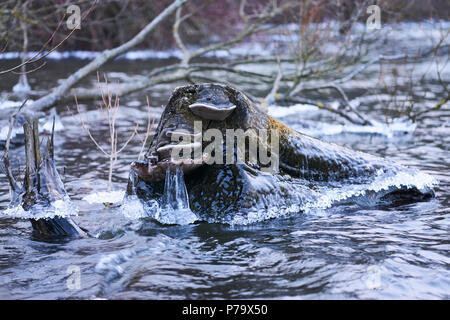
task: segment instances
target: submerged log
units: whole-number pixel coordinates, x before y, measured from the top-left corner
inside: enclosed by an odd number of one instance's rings
[[[159,124],[144,161],[136,161],[131,166],[128,194],[137,196],[143,201],[157,201],[162,207],[166,190],[164,182],[167,168],[171,166],[182,167],[186,187],[189,195],[190,209],[199,217],[207,221],[244,224],[285,214],[329,206],[342,201],[356,201],[357,197],[373,194],[377,205],[387,205],[425,200],[434,196],[432,177],[382,158],[323,141],[298,132],[264,113],[241,92],[231,87],[218,84],[207,83],[179,87],[175,90],[162,114]],[[413,181],[425,178],[418,185]],[[413,182],[403,180],[405,176]]]

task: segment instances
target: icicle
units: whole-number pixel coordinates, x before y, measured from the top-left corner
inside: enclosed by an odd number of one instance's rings
[[[163,201],[163,207],[169,209],[176,210],[189,209],[189,202],[187,190],[184,181],[183,169],[179,166],[169,166],[166,171],[166,175],[164,192]]]
[[[195,222],[197,219],[196,215],[190,210],[189,203],[189,198],[184,180],[183,170],[181,166],[169,166],[166,171],[166,175],[164,193],[162,200],[162,210],[160,214],[157,218],[161,223],[168,224],[181,224],[179,225],[189,224]]]

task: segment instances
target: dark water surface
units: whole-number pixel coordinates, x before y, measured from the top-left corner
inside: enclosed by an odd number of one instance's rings
[[[420,170],[435,177],[439,182],[435,189],[437,197],[429,201],[390,208],[380,208],[351,204],[341,205],[304,214],[300,213],[243,226],[201,223],[184,226],[165,226],[149,219],[128,219],[116,208],[105,209],[101,204],[90,205],[81,199],[92,192],[105,190],[108,173],[108,162],[96,148],[66,109],[74,107],[72,102],[57,107],[65,130],[57,132],[56,147],[57,164],[69,194],[79,209],[79,216],[74,218],[80,225],[88,229],[96,238],[48,242],[33,238],[29,221],[0,215],[0,298],[27,299],[103,298],[112,299],[203,299],[216,298],[239,299],[251,298],[314,299],[321,298],[450,299],[450,111],[443,110],[422,121],[414,132],[390,137],[378,134],[358,133],[344,133],[335,135],[317,134],[323,139],[386,158]],[[122,141],[126,140],[138,120],[142,131],[146,124],[145,94],[149,95],[155,117],[159,115],[174,86],[159,86],[150,90],[121,99],[122,110],[117,123]],[[134,141],[120,156],[114,175],[115,190],[125,189],[130,162],[135,160],[140,149],[139,141]],[[142,74],[161,61],[119,61],[108,66],[108,71]],[[35,89],[45,89],[52,85],[45,81],[71,71],[61,68],[67,62],[51,62],[46,67],[46,74],[31,77]],[[330,115],[308,111],[289,116],[286,121],[295,127],[307,118],[315,123],[337,124]],[[106,139],[108,127],[96,119],[95,105],[88,105],[94,136]],[[7,181],[2,175],[0,187],[0,210],[5,209],[10,201]],[[71,279],[68,272],[70,268],[80,269],[80,290],[70,290]],[[369,104],[368,114],[378,115],[377,104]],[[23,148],[12,151],[13,159],[19,159],[23,153]],[[1,83],[0,91],[11,90],[6,83]],[[71,69],[83,63],[72,60]],[[84,83],[95,83],[95,76]]]

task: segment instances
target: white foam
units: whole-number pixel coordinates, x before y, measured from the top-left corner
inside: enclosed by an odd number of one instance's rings
[[[283,118],[292,115],[304,112],[312,111],[316,111],[317,107],[312,105],[306,104],[296,104],[288,107],[274,105],[270,105],[268,109],[268,114],[271,116],[278,118]]]
[[[65,217],[78,215],[78,209],[72,202],[68,196],[66,196],[62,199],[54,200],[50,205],[41,205],[37,204],[32,207],[31,210],[27,211],[20,205],[8,208],[2,213],[10,217],[26,219],[34,219],[53,218],[56,216]]]
[[[307,126],[295,124],[289,124],[291,116],[313,111],[318,111],[318,108],[314,106],[306,104],[296,104],[291,106],[285,107],[273,105],[269,107],[268,113],[272,116],[286,122],[294,129],[303,133],[314,136],[327,135],[333,135],[345,133],[366,134],[377,134],[385,136],[389,138],[399,134],[412,133],[416,130],[417,124],[413,122],[408,118],[394,118],[391,123],[380,122],[372,119],[372,124],[370,125],[345,124],[321,122],[314,121],[312,124]],[[306,124],[307,120],[302,122]]]
[[[26,83],[18,82],[13,88],[13,92],[18,93],[25,94],[30,92],[31,90],[31,88],[28,83]]]
[[[93,193],[88,195],[82,198],[82,200],[86,201],[90,204],[101,204],[108,203],[112,204],[117,203],[123,200],[125,195],[125,191],[123,190],[121,191],[114,191],[106,192],[108,191]]]
[[[414,132],[417,126],[417,124],[408,119],[401,119],[399,118],[394,120],[388,124],[376,121],[372,121],[372,125],[368,125],[342,124],[321,123],[317,123],[315,128],[305,128],[293,125],[294,129],[313,136],[324,135],[333,135],[345,133],[364,134],[376,134],[386,136],[388,139],[400,134],[410,134]]]
[[[127,102],[127,106],[130,107],[138,107],[142,106],[142,103],[141,102],[137,100],[132,100],[134,101]]]
[[[159,222],[163,224],[174,225],[186,225],[194,223],[198,220],[197,216],[189,209],[175,209],[167,208],[158,212],[160,213],[154,217]]]
[[[127,195],[124,199],[121,205],[120,212],[129,219],[134,220],[144,218],[151,218],[162,224],[173,225],[187,225],[198,221],[198,217],[188,208],[174,209],[170,207],[162,208],[157,200],[153,199],[145,202],[141,200],[135,195]]]
[[[431,188],[439,182],[434,177],[419,171],[410,171],[412,172],[400,171],[394,175],[390,175],[380,171],[377,175],[374,181],[368,184],[360,184],[350,185],[338,188],[319,188],[318,193],[319,197],[312,202],[307,203],[301,207],[306,213],[313,209],[326,209],[331,207],[335,203],[355,197],[363,196],[370,192],[381,193],[382,195],[384,191],[395,189],[405,188],[409,189],[416,188],[420,191],[424,192],[427,188]]]
[[[119,265],[127,261],[128,261],[136,255],[136,251],[132,249],[125,249],[117,253],[109,254],[101,257],[99,261],[95,267],[95,271],[100,274],[107,276],[107,280],[111,280],[123,274],[123,268]]]
[[[147,217],[148,215],[141,200],[135,195],[129,195],[125,196],[122,202],[120,207],[120,211],[125,217],[129,219],[134,220]]]
[[[305,200],[302,204],[283,205],[282,201],[277,202],[269,196],[266,202],[278,204],[265,207],[265,203],[258,203],[252,210],[238,213],[230,219],[224,219],[220,221],[232,225],[246,225],[291,214],[323,214],[323,210],[327,209],[342,201],[375,193],[379,196],[382,196],[388,192],[397,189],[404,188],[409,189],[416,188],[420,191],[424,192],[436,185],[438,182],[434,177],[419,171],[414,170],[397,172],[396,174],[389,173],[385,173],[380,170],[372,183],[362,184],[351,184],[340,187],[319,187],[315,190],[309,189],[309,194],[305,194],[305,189],[295,191]]]
[[[53,117],[55,117],[55,132],[62,131],[64,128],[64,126],[57,114],[55,109],[51,109],[51,115],[46,122],[45,119],[41,119],[39,128],[41,132],[51,132],[53,127]],[[8,135],[9,127],[9,122],[8,125],[0,128],[0,140],[6,140]],[[11,138],[14,138],[18,134],[23,134],[23,126],[15,126],[12,131]],[[3,105],[7,108],[12,107],[16,107],[20,106],[23,102],[9,101]],[[32,100],[26,102],[28,104],[32,102]],[[2,108],[2,104],[0,101],[0,109]]]
[[[0,129],[0,140],[6,140],[8,135],[9,130],[9,126],[6,126]],[[22,134],[23,132],[23,128],[19,127],[17,128],[13,128],[11,135],[11,138],[13,138],[18,134]]]
[[[1,100],[0,98],[0,109],[17,108],[21,106],[23,102],[23,101],[4,100]],[[35,101],[31,99],[28,99],[25,105],[25,106],[33,103]]]
[[[55,121],[54,126],[54,128],[55,132],[62,131],[64,128],[64,126],[61,121],[60,118],[57,113],[55,108],[51,109],[51,110],[49,119],[39,128],[42,130],[48,132],[52,132],[53,128],[53,121]]]

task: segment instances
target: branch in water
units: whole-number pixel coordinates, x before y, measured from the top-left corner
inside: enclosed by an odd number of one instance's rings
[[[28,100],[29,99],[26,99],[15,113],[12,114],[10,118],[10,122],[6,141],[5,148],[3,156],[3,160],[4,172],[9,182],[11,188],[13,192],[16,192],[21,189],[21,187],[16,180],[13,175],[12,172],[10,165],[9,155],[10,143],[12,137],[12,133],[17,115],[21,112],[22,109],[25,105]]]

